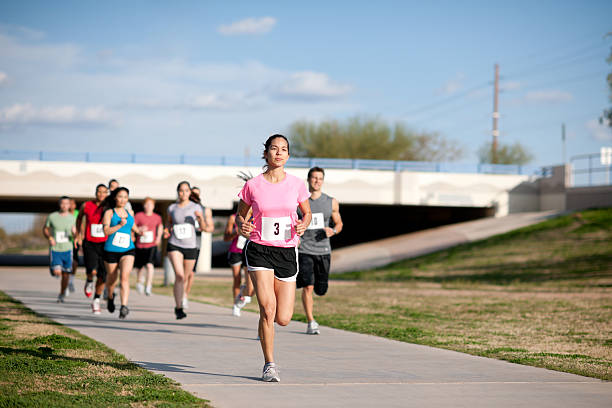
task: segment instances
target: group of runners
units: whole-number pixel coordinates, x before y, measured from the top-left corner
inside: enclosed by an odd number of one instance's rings
[[[230,242],[228,261],[233,273],[232,295],[234,299],[233,315],[240,316],[240,310],[256,295],[260,313],[258,332],[264,359],[262,379],[269,382],[280,382],[279,370],[274,358],[274,323],[284,327],[290,322],[294,309],[296,288],[302,288],[301,300],[308,320],[307,334],[321,334],[313,313],[313,293],[322,296],[327,292],[331,253],[330,237],[340,233],[343,227],[338,201],[322,192],[325,174],[323,168],[315,167],[309,170],[306,184],[300,179],[286,172],[284,168],[290,154],[289,141],[277,133],[266,140],[263,155],[265,171],[254,177],[244,177],[245,183],[240,193],[236,213],[229,216],[223,239]],[[198,256],[202,232],[212,232],[214,228],[211,210],[201,204],[199,189],[184,181],[177,185],[177,201],[169,206],[165,226],[155,210],[155,201],[149,197],[144,200],[144,210],[134,214],[129,201],[129,190],[113,179],[108,185],[100,184],[96,187],[95,198],[84,203],[77,212],[73,199],[62,197],[59,201],[59,210],[48,216],[43,232],[49,240],[51,274],[61,278],[59,302],[63,302],[66,294],[75,291],[69,285],[77,265],[73,261],[79,248],[83,248],[87,279],[84,289],[85,295],[92,300],[92,312],[99,315],[105,288],[107,311],[115,313],[115,286],[120,283],[119,319],[128,316],[129,276],[135,266],[138,270],[138,290],[150,296],[154,261],[162,238],[167,240],[166,252],[175,273],[174,293],[175,303],[174,313],[177,319],[185,319],[189,293]]]

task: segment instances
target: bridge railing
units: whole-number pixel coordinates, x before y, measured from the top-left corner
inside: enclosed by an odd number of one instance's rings
[[[570,161],[572,168],[572,187],[580,187],[604,185],[610,185],[612,182],[612,166],[609,164],[603,164],[602,153],[595,153],[589,154],[578,155],[571,157]]]
[[[22,160],[96,162],[125,163],[208,165],[258,167],[263,166],[263,161],[258,157],[224,156],[207,156],[184,154],[113,153],[105,152],[64,152],[17,150],[0,150],[0,160]],[[542,168],[535,166],[441,162],[400,161],[382,160],[354,159],[319,158],[311,158],[291,157],[286,166],[296,168],[308,168],[318,166],[327,169],[347,169],[401,171],[459,173],[500,174],[529,175],[542,175]]]

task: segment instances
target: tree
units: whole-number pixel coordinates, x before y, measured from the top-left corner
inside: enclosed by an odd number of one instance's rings
[[[602,117],[600,117],[600,123],[607,123],[608,126],[612,127],[612,106],[604,111]],[[607,80],[610,93],[609,98],[612,103],[612,71],[607,76]],[[612,64],[612,46],[611,48],[610,54],[607,59],[607,63]],[[605,37],[612,36],[612,32],[606,35]]]
[[[518,142],[517,142],[512,145],[508,145],[498,144],[496,164],[514,164],[523,165],[532,161],[534,157],[529,151],[529,150]],[[493,163],[492,156],[492,142],[487,142],[479,148],[477,153],[479,158],[480,163]]]
[[[317,123],[309,121],[298,121],[293,123],[290,128],[289,134],[291,142],[292,155],[299,157],[349,158],[418,161],[452,161],[462,157],[463,151],[457,143],[446,139],[437,133],[417,132],[411,130],[404,124],[399,122],[391,126],[381,119],[355,116],[343,122],[335,120],[328,120]]]

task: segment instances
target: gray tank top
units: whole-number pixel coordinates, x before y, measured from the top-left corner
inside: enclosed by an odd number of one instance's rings
[[[299,248],[300,253],[312,255],[325,255],[331,253],[330,241],[323,228],[330,226],[333,198],[323,193],[317,200],[309,199],[312,215],[312,221],[302,237]],[[301,213],[298,208],[298,213],[301,219]]]
[[[200,205],[190,201],[185,207],[179,207],[177,203],[171,204],[168,209],[168,213],[172,220],[172,224],[171,235],[168,241],[171,244],[179,247],[188,249],[192,248],[196,248],[196,232],[195,223],[196,219],[195,212],[201,210]]]

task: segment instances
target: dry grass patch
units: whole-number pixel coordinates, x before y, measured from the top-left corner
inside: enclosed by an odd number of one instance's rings
[[[36,314],[0,291],[0,406],[14,406],[33,407],[48,406],[79,407],[83,406],[94,407],[162,406],[167,407],[205,407],[208,403],[182,390],[177,384],[165,377],[153,374],[137,366],[107,347],[72,330]]]

